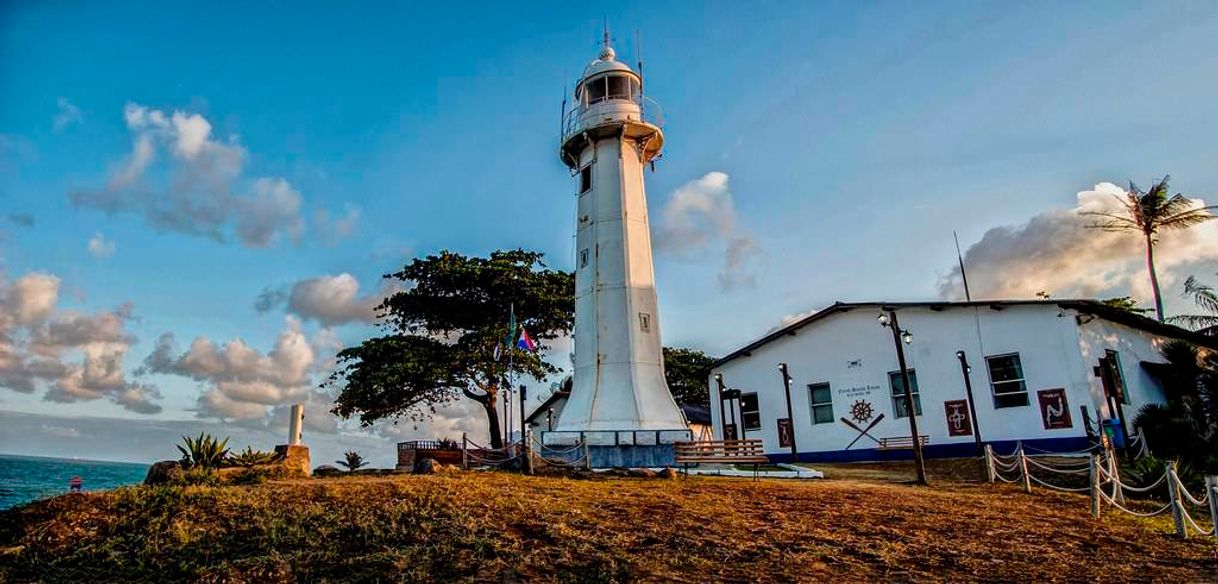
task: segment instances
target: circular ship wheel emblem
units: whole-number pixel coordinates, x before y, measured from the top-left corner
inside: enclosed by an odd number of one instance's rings
[[[865,422],[871,419],[874,414],[872,405],[868,402],[863,400],[857,400],[850,406],[850,413],[853,420],[859,423]]]

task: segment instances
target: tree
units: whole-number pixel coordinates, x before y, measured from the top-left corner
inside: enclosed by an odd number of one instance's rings
[[[1190,297],[1193,301],[1204,313],[1179,315],[1168,318],[1168,322],[1182,326],[1209,335],[1218,335],[1218,294],[1212,286],[1203,284],[1194,276],[1190,276],[1186,281],[1184,287],[1184,297]]]
[[[1209,212],[1218,206],[1199,206],[1179,193],[1168,197],[1170,176],[1166,176],[1144,192],[1131,181],[1129,191],[1116,197],[1123,208],[1121,213],[1095,212],[1085,212],[1084,215],[1100,217],[1088,228],[1117,232],[1137,232],[1143,237],[1146,248],[1146,261],[1158,320],[1164,321],[1164,314],[1160,288],[1154,262],[1154,248],[1160,232],[1188,228],[1218,218]]]
[[[410,262],[397,272],[385,276],[406,283],[405,289],[386,299],[379,307],[388,335],[371,339],[339,353],[337,367],[325,384],[341,389],[332,411],[345,419],[357,415],[364,426],[381,419],[405,418],[420,422],[434,412],[436,407],[464,396],[479,403],[485,411],[493,449],[502,447],[497,409],[499,393],[510,373],[517,377],[527,376],[540,381],[559,370],[541,358],[547,342],[570,333],[574,322],[574,276],[569,272],[549,269],[543,262],[543,254],[519,249],[493,252],[488,258],[470,257],[446,251]],[[509,312],[513,306],[517,321],[540,346],[536,353],[514,348],[517,331],[508,331]],[[500,359],[496,359],[496,345],[501,346]]]
[[[1201,351],[1195,346],[1183,341],[1173,341],[1165,344],[1161,351],[1166,361],[1156,374],[1164,391],[1167,404],[1148,404],[1140,409],[1134,423],[1143,433],[1152,452],[1159,458],[1178,458],[1198,467],[1205,472],[1218,471],[1218,353]]]
[[[695,349],[664,347],[663,353],[666,381],[671,394],[679,404],[709,406],[708,378],[715,358]]]
[[[348,472],[352,472],[364,467],[369,463],[356,451],[351,450],[344,453],[344,460],[338,460],[336,463],[346,468]]]

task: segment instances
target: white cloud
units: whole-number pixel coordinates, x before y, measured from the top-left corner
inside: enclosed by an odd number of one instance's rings
[[[658,253],[671,255],[681,259],[693,260],[712,249],[722,249],[723,263],[717,276],[722,290],[727,291],[754,286],[756,274],[764,267],[766,255],[756,239],[740,229],[727,174],[715,170],[676,189],[661,211],[655,238],[655,246]]]
[[[321,362],[316,345],[307,339],[297,319],[287,316],[285,329],[279,334],[273,347],[265,353],[251,347],[243,339],[233,339],[221,345],[205,337],[196,337],[186,351],[178,354],[174,335],[170,333],[161,334],[139,372],[183,376],[202,383],[202,392],[196,403],[198,417],[260,424],[264,425],[285,417],[283,408],[302,401],[311,412],[311,427],[316,431],[337,431],[337,421],[327,419],[329,406],[320,407],[327,399],[317,393],[315,376]],[[318,344],[331,347],[334,340],[324,336]]]
[[[10,283],[0,278],[0,387],[24,393],[34,393],[40,385],[46,387],[45,400],[56,402],[90,401],[105,398],[127,409],[140,413],[157,413],[162,407],[154,402],[162,397],[155,386],[133,383],[126,378],[123,362],[127,352],[136,339],[126,331],[126,323],[133,315],[133,306],[126,304],[114,310],[89,313],[57,308],[60,280],[52,275],[32,272]]]
[[[81,122],[83,119],[82,111],[68,99],[60,96],[57,100],[57,112],[53,117],[53,130],[60,131],[75,123]]]
[[[1058,298],[1130,295],[1149,304],[1151,294],[1145,264],[1145,244],[1137,234],[1107,232],[1086,228],[1096,219],[1082,213],[1097,211],[1119,213],[1121,209],[1118,198],[1124,190],[1112,183],[1100,183],[1093,190],[1078,192],[1076,206],[1068,209],[1052,209],[1036,215],[1023,224],[992,228],[975,244],[969,247],[965,255],[970,291],[975,299],[1028,298],[1043,290]],[[1210,222],[1187,230],[1163,232],[1155,248],[1157,273],[1164,289],[1181,280],[1199,263],[1218,260],[1218,222]],[[955,267],[938,282],[939,294],[945,298],[964,298],[959,269]]]
[[[660,213],[659,229],[656,238],[656,249],[662,252],[679,254],[702,251],[711,244],[712,240],[727,238],[735,231],[737,219],[726,173],[710,172],[702,177],[689,182],[676,189]]]
[[[116,250],[116,244],[112,241],[107,240],[102,233],[99,232],[89,239],[87,246],[88,252],[96,258],[101,259],[112,257]]]
[[[223,141],[213,136],[213,125],[201,114],[176,111],[170,113],[129,102],[124,111],[124,118],[132,138],[132,149],[123,162],[112,171],[104,188],[74,191],[68,196],[72,204],[113,214],[126,213],[142,216],[147,223],[158,230],[201,236],[224,242],[234,238],[247,247],[269,247],[284,238],[299,243],[305,231],[301,194],[284,179],[277,177],[243,178],[248,152],[234,135]],[[355,219],[349,216],[332,223],[326,216],[327,223],[319,227],[325,240],[330,241],[336,232],[351,232]],[[166,173],[149,172],[162,156],[166,162]]]
[[[357,279],[348,272],[296,281],[288,291],[268,289],[262,292],[255,301],[255,308],[261,312],[266,312],[280,304],[286,303],[287,311],[305,320],[313,320],[328,328],[353,323],[372,323],[377,319],[376,309],[385,299],[401,288],[387,281],[376,292],[360,295],[360,285]]]

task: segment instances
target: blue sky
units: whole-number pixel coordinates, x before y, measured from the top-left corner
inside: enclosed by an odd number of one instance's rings
[[[263,313],[253,307],[258,294],[328,275],[351,274],[363,296],[377,293],[380,275],[416,255],[447,249],[474,254],[517,245],[546,252],[559,267],[572,266],[573,183],[555,153],[563,88],[594,55],[603,18],[609,21],[622,59],[635,63],[634,30],[642,31],[649,95],[664,106],[667,151],[647,183],[654,230],[661,225],[674,191],[713,172],[727,177],[710,195],[732,219],[731,233],[709,231],[701,248],[655,257],[665,342],[723,353],[755,337],[787,316],[840,300],[936,298],[944,295],[954,262],[953,229],[967,249],[996,227],[1011,226],[1023,244],[1064,255],[1069,248],[1035,232],[1036,218],[1075,209],[1096,184],[1173,175],[1175,189],[1212,203],[1218,199],[1216,79],[1218,6],[1211,3],[1064,3],[896,2],[620,2],[582,7],[564,3],[427,5],[288,3],[220,4],[55,2],[0,7],[0,214],[33,218],[3,225],[0,271],[9,282],[36,271],[60,278],[58,309],[94,314],[131,303],[123,363],[130,379],[163,333],[172,332],[180,355],[196,336],[221,344],[236,337],[264,355],[286,329],[284,302]],[[226,241],[164,228],[130,206],[112,214],[70,198],[70,193],[102,190],[129,158],[138,133],[124,116],[129,105],[206,119],[216,148],[240,148],[244,161],[228,187],[241,197],[255,192],[258,178],[283,179],[299,197],[302,226],[294,243],[290,228],[265,248],[245,245],[233,234],[240,212],[218,223]],[[141,415],[108,398],[49,403],[42,388],[30,394],[0,389],[0,409],[46,416],[200,421],[197,401],[216,381],[167,370],[139,378],[160,388],[162,412]],[[1101,285],[1066,269],[1013,284],[994,275],[992,296],[1030,295],[1042,287],[1057,296],[1143,294],[1137,254],[1127,264],[1107,257]],[[1169,309],[1188,308],[1177,296],[1181,275],[1212,276],[1218,265],[1206,233],[1179,244],[1179,256],[1169,260]],[[361,320],[325,323],[297,309],[303,338],[321,345],[329,334],[348,346],[376,331]],[[755,244],[735,285],[723,288],[724,251],[730,237]],[[168,142],[141,180],[154,198],[176,179]],[[977,272],[981,281],[1028,253],[979,248],[971,257],[998,258]],[[357,218],[350,233],[334,234],[316,216]],[[88,241],[100,233],[103,253],[90,254]]]

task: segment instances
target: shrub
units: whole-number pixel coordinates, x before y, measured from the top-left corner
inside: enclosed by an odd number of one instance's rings
[[[247,467],[268,464],[274,461],[276,453],[272,452],[255,450],[251,447],[247,446],[247,448],[239,453],[230,457],[230,461],[237,466]]]
[[[182,436],[184,445],[177,445],[178,450],[182,453],[181,465],[186,469],[198,467],[209,470],[220,468],[226,461],[229,451],[227,447],[228,437],[221,441],[207,433],[201,433],[197,438]]]

